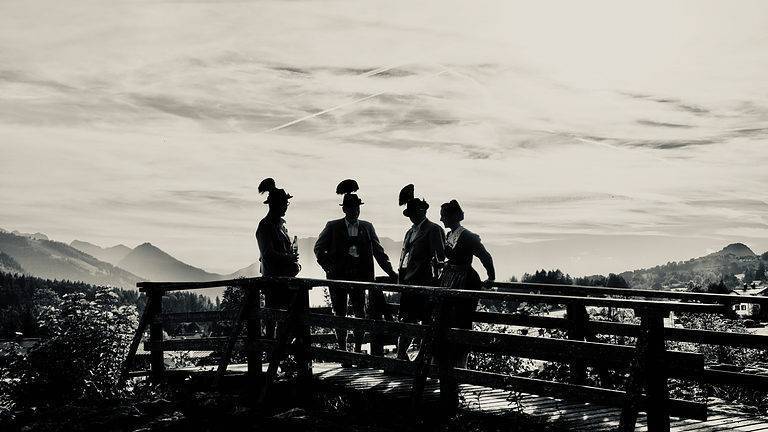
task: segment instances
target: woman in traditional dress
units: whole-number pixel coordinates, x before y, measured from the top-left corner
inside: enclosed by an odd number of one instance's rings
[[[462,226],[461,222],[464,218],[464,213],[456,199],[441,205],[441,221],[446,228],[450,230],[446,238],[445,249],[446,260],[440,279],[440,286],[445,288],[469,290],[480,290],[484,284],[477,273],[472,267],[473,258],[478,257],[488,275],[484,285],[491,285],[495,278],[495,271],[492,257],[481,242],[480,237]],[[478,303],[477,299],[447,298],[444,304],[444,311],[454,328],[472,329],[472,315]],[[462,349],[454,352],[457,367],[466,367],[468,353]]]

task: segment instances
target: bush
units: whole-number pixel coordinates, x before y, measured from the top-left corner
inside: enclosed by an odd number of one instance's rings
[[[116,396],[120,391],[117,385],[121,364],[137,324],[137,312],[134,306],[120,305],[117,292],[112,289],[98,288],[92,301],[83,293],[65,294],[59,304],[51,304],[42,307],[38,321],[42,334],[41,342],[11,364],[8,372],[17,384],[13,388],[18,404],[54,403],[76,399],[105,398]]]

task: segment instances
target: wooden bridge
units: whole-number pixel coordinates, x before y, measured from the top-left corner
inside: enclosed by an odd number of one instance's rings
[[[733,365],[706,365],[702,353],[667,349],[668,342],[683,342],[695,345],[720,345],[767,349],[768,336],[665,326],[665,318],[679,313],[732,315],[732,304],[751,303],[768,307],[768,297],[763,297],[527,283],[495,283],[493,289],[478,291],[454,290],[433,287],[296,278],[244,278],[209,282],[140,282],[139,287],[147,296],[147,303],[125,362],[124,376],[148,374],[153,381],[161,382],[176,374],[212,375],[214,387],[226,376],[241,376],[263,401],[269,397],[281,361],[292,354],[297,364],[296,383],[305,396],[327,388],[405,398],[416,413],[425,404],[434,403],[446,417],[455,414],[457,409],[493,412],[515,411],[556,418],[573,430],[697,430],[768,430],[768,418],[729,411],[725,405],[709,403],[705,394],[688,399],[670,397],[669,380],[704,389],[721,384],[768,391],[768,376],[742,372]],[[431,322],[427,325],[335,316],[324,310],[310,308],[309,292],[312,288],[333,286],[370,292],[414,293],[428,297],[435,307]],[[565,305],[566,317],[475,311],[473,321],[527,329],[563,329],[565,338],[451,328],[442,311],[445,300],[459,298],[556,306]],[[446,351],[458,346],[477,352],[568,364],[568,383],[455,367]],[[420,338],[420,353],[414,361],[343,351],[328,347],[335,339],[330,333],[312,333],[313,328],[364,330],[373,345],[382,345],[382,338],[405,335]],[[240,287],[245,295],[238,312],[163,313],[162,298],[167,292],[226,286]],[[163,339],[163,326],[173,323],[230,321],[229,335],[194,339]],[[165,369],[164,351],[214,350],[220,353],[217,366],[175,369]],[[632,310],[640,324],[590,320],[589,307]],[[263,290],[273,288],[291,290],[293,300],[287,310],[264,308],[261,296]],[[144,345],[150,354],[149,371],[131,371],[136,353],[147,329],[150,336]],[[278,321],[277,338],[265,338],[262,331],[265,320]],[[598,336],[621,336],[634,341],[634,345],[600,342]],[[229,364],[236,346],[245,348],[246,364]],[[610,370],[622,372],[621,389],[612,384]],[[597,372],[598,378],[588,385],[588,367]],[[387,304],[393,311],[399,305]]]

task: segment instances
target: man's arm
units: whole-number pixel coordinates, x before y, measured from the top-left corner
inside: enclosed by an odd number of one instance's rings
[[[430,241],[434,256],[436,256],[439,261],[444,261],[446,257],[445,256],[445,234],[444,230],[440,228],[437,224],[434,224],[430,233],[429,234]]]
[[[370,231],[370,236],[373,255],[381,268],[391,277],[396,278],[397,276],[393,268],[389,258],[384,249],[382,245],[372,224],[369,225]]]
[[[332,231],[331,222],[328,222],[319,235],[314,247],[314,253],[317,261],[326,272],[329,272],[331,263],[328,251],[332,236]]]

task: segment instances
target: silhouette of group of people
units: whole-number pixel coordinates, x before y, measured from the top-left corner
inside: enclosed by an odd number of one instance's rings
[[[464,211],[455,199],[445,203],[440,207],[440,220],[449,232],[427,218],[428,204],[425,199],[414,197],[414,185],[408,184],[399,193],[399,205],[404,207],[403,214],[413,224],[406,232],[397,270],[393,266],[379,239],[373,224],[360,218],[361,207],[364,203],[356,193],[360,188],[355,180],[347,179],[339,183],[335,192],[343,197],[340,206],[345,217],[327,222],[314,246],[314,254],[328,279],[371,282],[375,280],[374,260],[388,276],[390,281],[405,285],[431,286],[455,289],[477,290],[484,284],[472,266],[473,258],[478,257],[487,274],[486,284],[492,283],[496,277],[492,258],[478,235],[463,227]],[[284,219],[291,195],[277,186],[271,177],[261,182],[258,189],[260,193],[267,193],[268,214],[259,222],[256,235],[261,255],[261,272],[264,277],[292,277],[299,274],[298,251],[287,230]],[[329,291],[333,313],[338,316],[347,316],[349,304],[355,318],[390,319],[383,292],[369,289],[367,305],[365,290],[331,287]],[[403,292],[400,298],[399,321],[409,323],[428,323],[432,315],[432,302],[422,294]],[[471,316],[477,305],[477,300],[450,297],[444,300],[443,310],[452,327],[471,328],[472,320]],[[276,288],[265,291],[265,307],[286,308],[290,300],[288,290]],[[400,336],[397,345],[397,357],[407,361],[412,337]],[[340,350],[347,350],[347,329],[336,329],[336,337]],[[364,334],[360,331],[354,331],[354,351],[361,352]],[[371,355],[382,355],[382,344],[376,342],[375,335],[371,345]],[[458,353],[456,360],[461,367],[466,366],[466,353]],[[275,327],[267,324],[267,334],[272,336]]]

